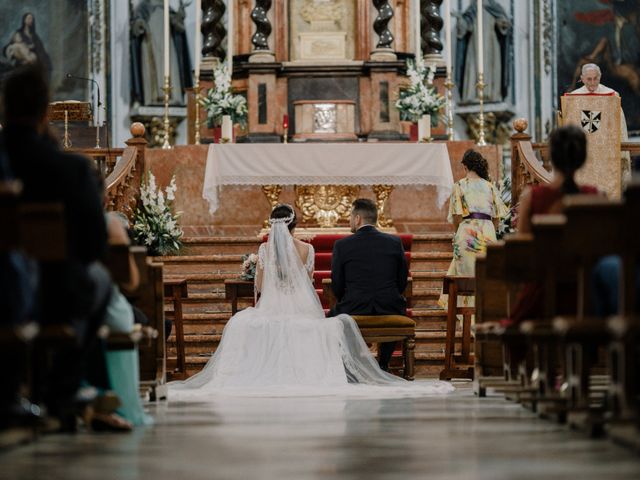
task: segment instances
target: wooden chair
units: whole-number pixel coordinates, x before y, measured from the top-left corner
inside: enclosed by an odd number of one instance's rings
[[[374,316],[352,315],[366,343],[381,343],[402,341],[403,373],[403,377],[408,380],[414,380],[415,374],[415,331],[416,325],[415,321],[408,317],[400,315],[378,315]],[[331,308],[336,304],[336,299],[331,288],[331,279],[327,278],[322,280],[323,294],[326,300]],[[412,279],[408,278],[407,288],[404,293],[405,297],[411,298],[412,294]]]
[[[231,303],[231,310],[233,316],[238,312],[238,301],[242,300],[254,302],[254,282],[251,280],[243,280],[239,278],[235,279],[226,279],[224,283],[225,287],[225,299]]]
[[[177,358],[177,364],[172,376],[177,379],[182,379],[186,378],[186,367],[185,344],[183,321],[183,315],[182,304],[184,299],[188,298],[187,280],[183,279],[164,279],[164,294],[166,298],[171,300],[173,307],[173,322],[176,342]]]
[[[476,289],[475,277],[447,276],[443,280],[443,293],[448,294],[447,326],[446,333],[444,367],[440,374],[440,380],[449,380],[453,378],[474,379],[474,367],[462,367],[459,365],[468,365],[473,363],[471,356],[471,320],[475,312],[475,307],[458,307],[458,296],[474,296]],[[457,319],[458,315],[462,315],[462,328],[461,351],[459,355],[455,355],[456,333]]]

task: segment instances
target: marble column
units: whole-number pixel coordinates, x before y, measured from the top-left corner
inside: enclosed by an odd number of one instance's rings
[[[256,31],[252,38],[253,49],[249,61],[254,62],[266,63],[275,61],[275,57],[274,53],[269,46],[269,37],[272,31],[272,26],[268,17],[268,13],[272,5],[272,0],[256,0],[254,9],[252,11],[251,18],[256,26]]]
[[[201,63],[203,69],[209,69],[225,59],[226,52],[222,44],[227,32],[223,22],[223,18],[226,8],[223,0],[202,0],[202,25],[195,28],[201,28],[203,36],[202,54],[203,56]]]
[[[373,3],[379,14],[374,21],[373,28],[378,36],[378,42],[375,49],[371,54],[371,60],[376,61],[393,61],[397,58],[392,48],[394,39],[393,35],[389,29],[389,24],[394,15],[393,8],[388,0],[373,0]]]
[[[421,38],[422,36],[421,49],[425,61],[431,63],[435,63],[440,66],[444,65],[445,61],[442,55],[443,45],[440,37],[440,33],[443,27],[443,20],[440,14],[440,7],[444,0],[422,0],[420,5],[421,25]]]

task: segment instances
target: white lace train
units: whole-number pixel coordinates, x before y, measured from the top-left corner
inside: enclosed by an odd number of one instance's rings
[[[299,258],[285,224],[273,224],[268,246],[262,245],[259,252],[260,263],[264,266],[262,297],[255,308],[248,308],[237,313],[227,323],[217,350],[202,371],[187,380],[169,383],[170,400],[204,401],[221,395],[244,396],[306,396],[329,395],[374,397],[417,396],[448,393],[454,389],[449,382],[433,381],[409,382],[381,370],[364,341],[354,320],[348,314],[326,319],[305,267]]]

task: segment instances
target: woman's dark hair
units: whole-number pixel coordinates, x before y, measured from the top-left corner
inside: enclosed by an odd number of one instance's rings
[[[297,218],[294,209],[289,205],[285,204],[281,204],[276,206],[271,213],[270,218],[275,219],[288,217],[293,214],[293,220],[287,225],[290,232],[296,227],[297,223]]]
[[[462,163],[469,171],[473,171],[480,177],[485,180],[490,181],[488,169],[488,163],[486,159],[478,152],[472,149],[468,149],[464,154],[462,159]]]
[[[31,15],[32,21],[32,25],[31,23],[30,29],[31,33],[35,33],[36,31],[36,23],[35,16],[30,12],[28,12],[23,15],[22,20],[21,27],[19,30],[20,32],[24,32],[26,28],[26,18]]]
[[[575,172],[583,166],[586,160],[587,151],[586,136],[583,130],[577,126],[572,125],[555,129],[550,136],[549,141],[551,161],[555,169],[563,174],[564,180],[560,190],[565,194],[570,194],[579,193],[580,189],[575,181]]]

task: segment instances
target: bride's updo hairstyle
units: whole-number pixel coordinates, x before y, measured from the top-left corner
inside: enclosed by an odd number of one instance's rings
[[[488,163],[486,159],[478,152],[472,149],[468,149],[464,154],[461,162],[469,171],[473,171],[481,178],[485,180],[490,181]]]
[[[297,224],[297,220],[294,208],[287,204],[282,204],[277,206],[271,211],[270,219],[275,220],[282,219],[287,225],[290,232],[295,228]],[[289,217],[291,220],[289,221]]]

